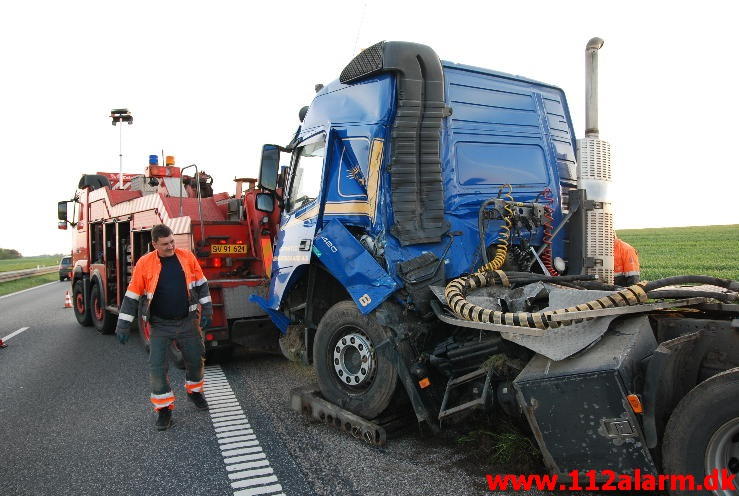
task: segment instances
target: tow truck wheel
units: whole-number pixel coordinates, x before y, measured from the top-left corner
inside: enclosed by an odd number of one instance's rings
[[[93,283],[90,296],[90,311],[92,323],[97,331],[102,334],[110,334],[114,331],[116,322],[116,316],[105,309],[104,302],[99,283]]]
[[[733,496],[739,495],[739,400],[739,368],[734,368],[711,377],[694,388],[682,399],[673,412],[666,427],[663,445],[663,471],[667,474],[693,474],[697,484],[703,484],[704,478],[714,472],[718,473],[717,480],[720,484],[723,470],[728,478],[733,475],[735,488],[718,488],[714,490],[694,491],[690,494]],[[678,491],[670,494],[685,494]]]
[[[384,357],[376,355],[375,347],[386,339],[388,331],[369,316],[363,315],[353,301],[342,301],[331,307],[321,319],[315,337],[313,355],[320,391],[326,399],[351,412],[368,419],[375,418],[388,408],[392,403],[399,384],[396,366]]]
[[[79,324],[83,326],[90,326],[92,323],[89,309],[85,306],[84,289],[83,280],[77,280],[73,286],[73,297],[72,295],[74,314]]]

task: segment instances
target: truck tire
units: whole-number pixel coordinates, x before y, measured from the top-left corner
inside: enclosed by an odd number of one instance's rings
[[[110,334],[115,330],[116,320],[116,315],[110,312],[105,309],[104,301],[101,289],[99,283],[93,283],[90,294],[90,312],[93,325],[98,332],[102,334]]]
[[[72,297],[74,313],[79,324],[83,326],[90,326],[92,323],[90,311],[85,304],[84,286],[82,280],[77,280],[73,286],[73,295]]]
[[[314,341],[313,357],[319,385],[321,392],[326,399],[351,412],[368,419],[376,418],[391,405],[396,397],[396,389],[401,388],[396,366],[383,356],[378,356],[375,350],[376,346],[387,338],[390,331],[379,324],[371,317],[361,313],[354,302],[350,300],[337,303],[328,310],[319,323]]]
[[[729,475],[739,474],[739,392],[739,368],[734,368],[713,376],[695,387],[681,400],[671,415],[666,427],[662,449],[663,457],[663,472],[667,474],[692,474],[695,478],[696,484],[703,484],[704,477],[716,468],[719,472],[725,468]],[[726,495],[739,494],[739,481],[735,480],[736,490],[692,491],[689,493],[705,495],[713,494]],[[685,494],[685,492],[671,491],[671,494]],[[721,481],[720,472],[717,481]]]

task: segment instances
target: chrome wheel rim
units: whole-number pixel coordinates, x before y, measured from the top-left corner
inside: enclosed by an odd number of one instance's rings
[[[721,481],[721,471],[726,470],[729,475],[734,474],[739,474],[739,417],[730,420],[717,429],[709,441],[706,449],[705,462],[705,468],[707,476],[715,471],[719,474],[717,478]],[[722,496],[735,496],[739,494],[739,490],[723,489],[713,490],[714,494]]]
[[[376,360],[374,348],[370,339],[356,328],[346,328],[340,335],[333,348],[332,358],[337,379],[344,385],[356,389],[365,389],[371,385],[376,367]]]

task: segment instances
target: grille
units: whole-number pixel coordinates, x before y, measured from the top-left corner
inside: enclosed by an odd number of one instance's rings
[[[377,72],[381,71],[383,67],[383,47],[386,42],[380,42],[362,51],[344,68],[340,75],[340,82],[345,84]]]

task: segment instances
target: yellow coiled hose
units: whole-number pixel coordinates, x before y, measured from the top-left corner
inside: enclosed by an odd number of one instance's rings
[[[513,189],[509,183],[503,186],[508,188],[508,192],[502,196],[511,203],[506,203],[504,207],[506,213],[503,218],[504,223],[501,227],[498,235],[498,239],[495,256],[492,260],[480,268],[477,272],[481,274],[490,271],[499,270],[503,265],[507,256],[510,233],[512,226],[511,220],[514,214],[512,207],[510,206],[514,199],[511,194]]]

